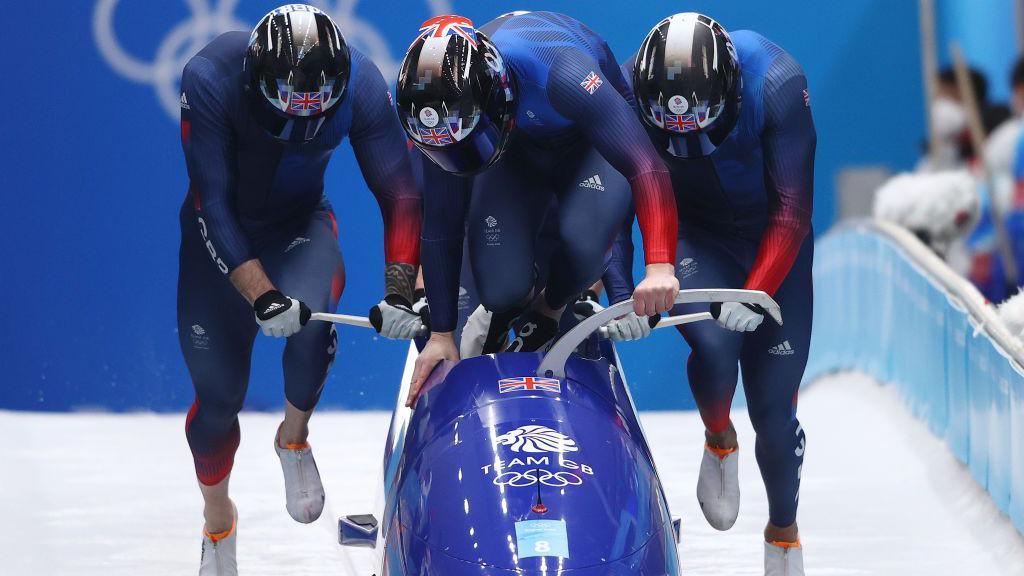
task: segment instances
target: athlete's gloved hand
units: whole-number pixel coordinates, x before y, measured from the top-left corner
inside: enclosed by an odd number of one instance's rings
[[[576,319],[581,321],[605,309],[600,305],[598,296],[596,292],[592,290],[587,290],[579,296],[573,306],[573,312]]]
[[[286,296],[277,290],[269,290],[254,301],[253,306],[256,321],[261,328],[264,335],[276,337],[289,337],[300,331],[309,320],[312,312],[305,304],[300,301]]]
[[[459,345],[460,358],[469,358],[483,355],[487,340],[490,331],[493,314],[480,305],[470,314],[463,328]],[[507,329],[505,338],[507,341]]]
[[[424,323],[420,312],[426,308],[426,301],[423,297],[414,304],[410,304],[404,297],[396,294],[389,294],[370,310],[369,316],[371,323],[378,333],[389,339],[404,340],[413,339],[424,330]]]
[[[757,305],[734,302],[727,302],[723,303],[712,303],[711,308],[711,314],[722,327],[739,332],[752,332],[761,324],[764,318],[764,309]]]
[[[431,325],[430,320],[430,311],[428,301],[425,294],[425,289],[419,288],[414,291],[414,302],[412,306],[412,311],[420,316],[421,321],[425,331],[429,331]]]
[[[639,317],[632,311],[627,314],[611,321],[605,325],[607,336],[614,341],[628,341],[641,339],[651,335],[653,329],[651,317]],[[605,308],[598,303],[598,298],[595,292],[587,290],[574,305],[574,315],[581,320],[599,312]]]

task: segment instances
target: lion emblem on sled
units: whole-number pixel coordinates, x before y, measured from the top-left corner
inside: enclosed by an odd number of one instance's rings
[[[524,425],[499,436],[495,440],[496,444],[508,446],[515,452],[536,453],[560,453],[575,452],[579,450],[574,440],[567,436],[553,429],[539,425]]]

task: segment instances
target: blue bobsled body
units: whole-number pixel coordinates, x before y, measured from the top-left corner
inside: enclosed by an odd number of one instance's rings
[[[436,369],[406,426],[403,443],[392,445],[385,459],[386,501],[378,549],[383,548],[383,576],[458,576],[553,575],[604,576],[627,575],[675,576],[680,570],[671,516],[629,394],[614,364],[604,359],[570,358],[564,379],[535,378],[541,354],[509,353],[472,358]]]

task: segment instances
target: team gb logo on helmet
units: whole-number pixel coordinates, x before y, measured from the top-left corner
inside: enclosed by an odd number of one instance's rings
[[[186,105],[180,101],[179,86],[181,71],[189,59],[217,36],[227,31],[250,30],[253,24],[237,17],[234,12],[240,0],[183,0],[191,15],[170,27],[158,45],[153,60],[148,62],[131,54],[123,48],[115,30],[115,12],[122,0],[97,0],[93,12],[93,35],[99,51],[112,69],[124,78],[139,84],[149,84],[153,89],[160,105],[171,120],[177,121],[180,107]],[[331,15],[349,42],[375,62],[387,79],[397,75],[398,62],[391,54],[386,39],[375,25],[357,16],[355,10],[359,0],[310,0],[308,4]],[[450,0],[425,0],[427,10],[432,14],[446,14],[452,12]],[[125,5],[133,5],[140,10],[145,10],[150,2],[146,0],[124,0]]]

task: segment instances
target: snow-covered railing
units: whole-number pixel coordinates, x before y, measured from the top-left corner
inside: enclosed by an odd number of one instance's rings
[[[839,370],[859,370],[898,388],[913,414],[924,420],[935,434],[945,439],[956,457],[968,466],[974,478],[987,489],[996,505],[1010,516],[1019,531],[1024,531],[1024,346],[1006,330],[993,309],[970,283],[955,273],[914,236],[900,227],[878,222],[858,221],[836,227],[816,243],[814,274],[814,332],[806,380]]]

